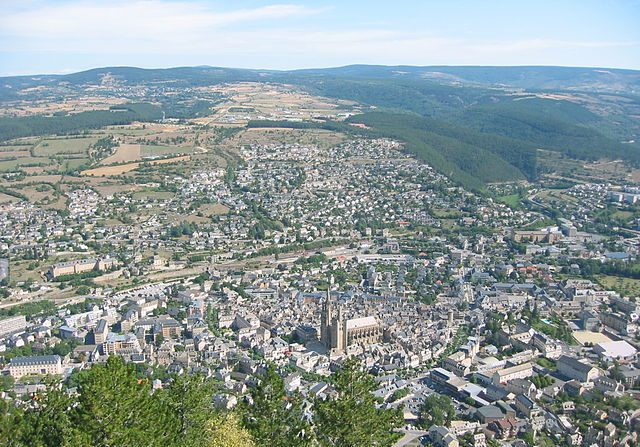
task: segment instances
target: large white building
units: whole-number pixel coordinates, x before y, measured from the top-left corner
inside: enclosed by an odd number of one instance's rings
[[[533,365],[529,362],[521,364],[502,369],[495,372],[492,378],[492,382],[495,384],[505,383],[511,380],[518,379],[524,379],[529,377],[533,375]]]
[[[46,355],[44,356],[16,357],[12,359],[8,367],[10,375],[14,378],[17,379],[27,375],[58,375],[62,374],[62,361],[60,356],[56,355]]]
[[[25,316],[21,315],[2,319],[0,319],[0,337],[23,331],[26,329],[27,324]]]

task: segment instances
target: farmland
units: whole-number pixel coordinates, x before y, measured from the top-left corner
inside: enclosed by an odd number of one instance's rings
[[[81,175],[86,176],[109,176],[120,175],[137,169],[144,163],[137,162],[133,163],[129,163],[118,165],[106,166],[85,170],[81,172]],[[191,160],[189,156],[181,156],[179,157],[175,157],[163,159],[155,160],[148,162],[149,165],[159,165]]]
[[[116,163],[129,162],[140,160],[140,144],[121,144],[115,148],[115,153],[102,160],[100,163],[102,165],[107,165]]]
[[[43,157],[72,154],[86,154],[90,145],[96,142],[98,138],[58,138],[54,139],[45,139],[33,149],[34,155]]]

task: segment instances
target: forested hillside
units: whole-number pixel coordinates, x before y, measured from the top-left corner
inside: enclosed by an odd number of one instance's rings
[[[29,136],[52,135],[60,135],[68,133],[77,132],[87,129],[97,129],[105,126],[129,124],[134,121],[150,121],[162,118],[162,113],[159,108],[150,104],[141,103],[139,104],[127,104],[122,106],[114,107],[110,110],[98,110],[66,115],[42,116],[38,115],[22,117],[0,117],[0,141]]]
[[[536,154],[534,148],[501,137],[479,135],[473,131],[416,115],[403,113],[372,112],[354,117],[352,121],[368,125],[381,136],[399,139],[406,143],[406,149],[430,164],[436,169],[469,188],[480,191],[487,182],[524,180],[527,176],[532,180],[536,174]]]

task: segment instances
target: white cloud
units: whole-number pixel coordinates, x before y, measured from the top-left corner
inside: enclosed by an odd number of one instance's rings
[[[362,63],[422,65],[441,64],[537,64],[588,65],[596,48],[601,53],[613,53],[625,47],[640,48],[640,43],[632,41],[571,41],[536,38],[532,39],[504,40],[435,35],[423,30],[401,30],[369,25],[335,26],[325,10],[292,4],[279,4],[248,9],[215,10],[204,2],[183,2],[176,0],[114,0],[100,3],[76,0],[69,3],[7,11],[0,19],[0,51],[13,54],[31,54],[41,52],[59,54],[64,64],[78,64],[86,54],[99,63],[143,65],[163,66],[212,64],[261,68],[294,68]],[[618,59],[612,58],[597,64],[619,66]],[[318,20],[314,23],[304,19],[310,16]]]
[[[140,39],[159,42],[172,39],[186,41],[201,35],[206,35],[223,28],[248,22],[294,18],[317,13],[322,10],[291,4],[277,4],[251,9],[239,9],[228,11],[215,11],[203,3],[143,0],[128,1],[116,0],[104,3],[75,2],[4,14],[0,19],[0,34],[16,38],[34,39],[74,39],[78,41],[99,39],[108,40]]]

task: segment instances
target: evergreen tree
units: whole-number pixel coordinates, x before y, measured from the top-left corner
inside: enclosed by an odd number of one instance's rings
[[[10,403],[4,399],[0,399],[0,447],[21,447],[25,445],[21,440],[25,426],[23,422],[24,418],[22,411],[16,408]]]
[[[182,375],[174,378],[170,386],[163,392],[158,394],[169,415],[169,422],[174,445],[182,447],[198,447],[208,445],[207,427],[213,415],[212,399],[213,393],[212,387],[202,375],[194,375],[190,376]]]
[[[170,425],[166,409],[161,406],[158,398],[151,394],[151,388],[147,380],[138,380],[134,366],[125,365],[122,358],[111,356],[105,366],[94,366],[83,376],[79,378],[78,401],[72,415],[76,423],[90,439],[89,445],[96,447],[135,446],[164,446],[171,440]]]
[[[399,411],[377,408],[375,399],[372,392],[376,387],[372,377],[363,370],[357,360],[351,359],[345,362],[343,369],[335,374],[333,384],[338,396],[324,400],[319,399],[314,402],[314,419],[318,441],[321,447],[351,447],[392,446],[398,436],[393,430],[403,422]]]
[[[0,446],[51,447],[80,447],[87,444],[87,440],[83,433],[75,427],[70,415],[74,401],[71,396],[62,389],[59,383],[48,382],[46,391],[36,394],[31,401],[33,408],[25,411],[17,409],[3,415],[0,427]]]
[[[244,406],[244,424],[250,432],[258,445],[267,445],[271,447],[302,447],[312,445],[311,428],[304,418],[301,401],[299,396],[288,397],[285,392],[284,381],[271,364],[259,385],[251,391],[250,395],[252,403]]]

